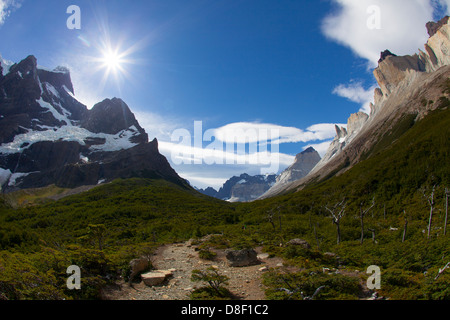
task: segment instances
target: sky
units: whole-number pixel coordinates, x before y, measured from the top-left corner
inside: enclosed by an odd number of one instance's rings
[[[76,97],[89,108],[106,98],[118,97],[124,100],[152,139],[158,138],[160,152],[165,155],[175,170],[195,186],[201,188],[211,186],[217,189],[229,178],[243,173],[254,174],[279,173],[294,162],[295,155],[312,145],[323,156],[335,135],[335,125],[345,126],[350,115],[359,111],[369,112],[376,83],[372,74],[382,51],[387,49],[398,55],[415,54],[426,42],[428,37],[425,26],[428,21],[440,19],[450,12],[450,0],[321,0],[317,1],[285,0],[96,0],[0,0],[0,55],[6,60],[17,62],[32,54],[37,58],[39,65],[48,68],[64,66],[70,69]]]

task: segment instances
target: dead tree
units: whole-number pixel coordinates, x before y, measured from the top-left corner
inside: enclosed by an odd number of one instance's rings
[[[368,229],[372,234],[372,242],[375,243],[376,243],[375,234],[375,229]]]
[[[450,268],[450,262],[449,262],[441,269],[440,269],[437,275],[434,280],[437,280],[447,268]]]
[[[330,212],[334,224],[336,225],[337,229],[337,244],[340,244],[341,240],[341,233],[340,226],[341,220],[345,214],[346,204],[345,199],[340,202],[336,204],[332,209],[328,208],[328,206],[325,206],[325,209]]]
[[[267,214],[266,218],[268,221],[272,226],[274,230],[276,229],[275,222],[274,220],[277,213],[278,215],[280,232],[282,231],[281,214],[281,207],[277,207],[274,211],[273,209],[267,212]]]
[[[308,296],[303,293],[305,292],[301,292],[301,287],[298,287],[294,289],[285,281],[289,288],[290,289],[282,288],[278,288],[277,291],[282,291],[288,294],[289,296],[288,300],[292,299],[292,296],[297,293],[299,292],[302,298],[302,300],[307,301],[311,301],[315,299],[316,297],[326,286],[322,286],[316,289],[312,296]]]
[[[428,227],[427,239],[430,239],[431,235],[432,221],[434,209],[435,201],[434,197],[436,185],[435,187],[434,185],[431,193],[429,197],[427,197],[424,191],[424,196],[426,197],[428,202],[430,206],[430,213]]]
[[[450,193],[450,190],[447,188],[445,188],[445,194],[446,198],[445,205],[445,216],[444,231],[444,235],[448,234],[447,233],[448,214],[448,197]]]
[[[266,217],[268,221],[272,226],[275,231],[276,227],[274,221],[274,217],[276,213],[272,210],[267,213],[267,217]]]
[[[406,214],[406,210],[404,210],[404,217],[405,221],[403,233],[402,239],[402,243],[404,243],[406,239],[407,228],[408,224],[408,218]]]
[[[360,212],[361,230],[361,237],[360,242],[361,240],[361,245],[363,244],[364,240],[364,218],[367,213],[375,206],[375,198],[373,198],[372,204],[368,209],[364,210],[363,209],[362,207],[363,203],[361,203],[360,208]]]

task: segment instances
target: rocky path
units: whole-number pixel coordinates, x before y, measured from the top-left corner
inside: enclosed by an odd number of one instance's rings
[[[173,275],[160,286],[148,287],[142,282],[134,283],[132,287],[125,283],[120,283],[116,286],[107,288],[103,294],[105,299],[112,300],[188,300],[191,292],[197,288],[204,285],[200,283],[195,283],[190,280],[192,271],[196,269],[205,270],[211,266],[216,266],[221,274],[228,276],[230,280],[227,287],[238,299],[245,300],[264,300],[264,289],[261,283],[263,271],[260,269],[265,267],[269,268],[280,267],[282,264],[282,260],[278,258],[270,258],[266,255],[261,253],[261,249],[257,247],[258,257],[261,264],[246,267],[234,268],[228,266],[224,250],[213,250],[217,253],[217,257],[212,261],[208,261],[200,259],[194,247],[188,242],[177,244],[167,245],[158,249],[152,260],[152,263],[155,269],[164,270],[174,269]]]

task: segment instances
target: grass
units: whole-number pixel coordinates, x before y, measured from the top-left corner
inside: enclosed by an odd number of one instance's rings
[[[379,293],[394,299],[449,299],[450,276],[448,271],[437,280],[433,280],[439,271],[450,259],[450,236],[443,236],[444,208],[444,188],[449,186],[450,110],[440,109],[411,126],[412,117],[402,120],[370,156],[343,174],[312,185],[301,191],[251,203],[233,204],[202,195],[190,188],[161,180],[143,179],[119,180],[61,200],[13,209],[0,201],[0,295],[8,299],[98,299],[103,285],[127,273],[129,261],[137,257],[150,254],[161,244],[182,241],[215,233],[204,248],[244,248],[261,246],[272,256],[283,257],[287,263],[303,271],[289,275],[288,282],[292,288],[299,288],[309,296],[319,286],[327,286],[316,299],[358,299],[361,293],[360,284],[366,277],[348,275],[356,269],[363,274],[369,265],[378,265],[382,270],[382,288]],[[286,284],[285,275],[274,272],[266,280],[268,299],[302,299],[301,294],[285,294],[278,289]],[[336,244],[336,228],[325,208],[343,200],[347,202],[346,212],[341,224],[342,243]],[[66,290],[67,267],[74,264],[80,266],[84,274],[81,292]],[[435,212],[430,240],[423,231],[428,227],[429,207],[422,190],[426,193],[436,185]],[[365,208],[375,196],[376,206],[365,218],[365,237],[362,245],[360,241],[361,231],[359,213],[361,203]],[[16,194],[17,201],[34,201],[60,191],[50,187],[38,195]],[[312,248],[307,250],[285,245],[288,241],[298,237],[309,242]],[[406,240],[402,242],[405,213],[408,220]],[[336,274],[323,273],[324,268],[334,268],[343,272]],[[268,212],[276,212],[273,226],[268,219]],[[210,297],[212,293],[201,291],[195,298]],[[374,230],[375,239],[374,243],[369,229]]]

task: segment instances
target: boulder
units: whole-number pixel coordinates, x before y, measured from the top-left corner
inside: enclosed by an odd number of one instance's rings
[[[226,255],[227,260],[230,267],[243,267],[258,264],[260,263],[257,257],[257,253],[255,250],[251,249],[245,249],[241,250],[233,251],[229,250]]]
[[[130,269],[130,276],[129,280],[130,282],[133,281],[134,277],[140,273],[148,269],[149,267],[149,263],[150,263],[149,259],[145,257],[140,257],[142,258],[134,259],[129,263]]]
[[[152,272],[144,274],[141,275],[141,278],[145,285],[150,286],[156,286],[161,284],[165,281],[167,276],[165,273],[157,271],[153,272]]]
[[[311,245],[306,241],[301,239],[292,239],[286,244],[289,245],[300,246],[307,250],[311,249]]]

